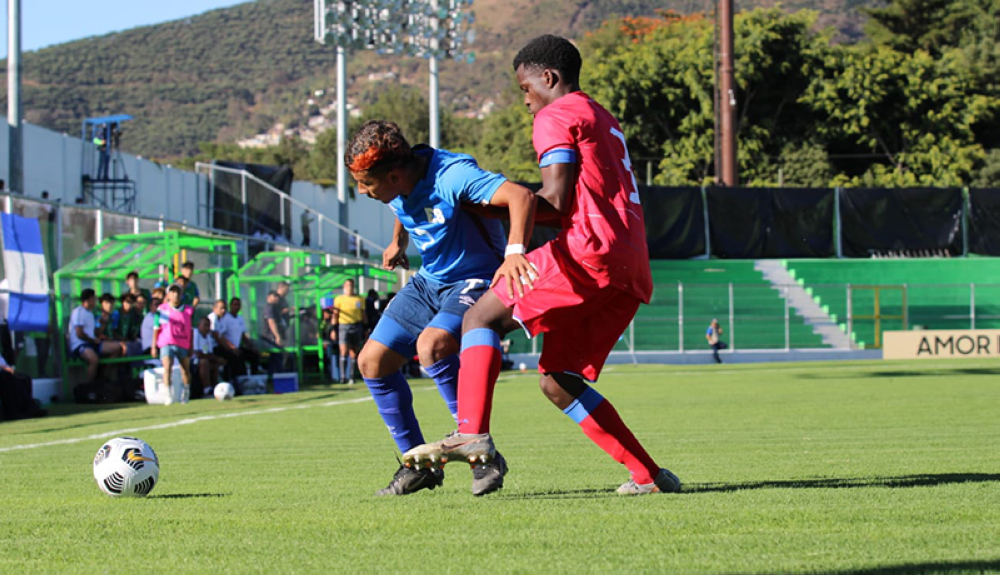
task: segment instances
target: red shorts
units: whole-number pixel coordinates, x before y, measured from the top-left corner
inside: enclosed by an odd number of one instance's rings
[[[578,375],[589,381],[597,379],[609,354],[633,319],[641,302],[638,298],[613,287],[600,287],[584,273],[567,273],[560,262],[564,257],[561,252],[552,249],[552,243],[548,243],[525,256],[538,270],[538,279],[534,281],[534,288],[521,297],[508,298],[506,286],[498,284],[493,290],[506,307],[513,308],[513,316],[532,337],[545,333],[539,365],[540,373],[570,373]]]

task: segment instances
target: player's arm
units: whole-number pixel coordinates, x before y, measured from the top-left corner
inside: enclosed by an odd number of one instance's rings
[[[574,198],[577,167],[575,163],[552,163],[541,168],[541,173],[543,186],[537,193],[540,199],[546,200],[544,204],[540,202],[539,207],[540,215],[553,215],[547,211],[552,210],[560,216],[569,214]]]
[[[536,195],[524,187],[506,180],[494,193],[490,201],[490,206],[507,206],[510,218],[510,229],[504,261],[495,273],[491,286],[504,282],[509,295],[512,299],[516,288],[518,295],[523,297],[525,284],[530,290],[537,275],[525,257],[526,249],[533,230],[537,200]]]
[[[383,253],[383,266],[385,269],[392,270],[398,267],[409,269],[409,261],[406,252],[409,242],[409,235],[397,217],[394,224],[393,239]]]

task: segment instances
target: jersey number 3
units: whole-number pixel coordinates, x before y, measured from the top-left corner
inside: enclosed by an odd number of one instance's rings
[[[627,148],[625,137],[622,132],[615,128],[611,128],[610,133],[620,140],[622,144],[624,152],[624,156],[621,160],[626,171],[629,175],[633,186],[632,191],[629,195],[629,200],[633,203],[640,204],[640,197],[638,191],[638,187]]]

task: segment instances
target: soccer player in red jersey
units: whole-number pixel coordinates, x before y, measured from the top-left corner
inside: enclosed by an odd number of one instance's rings
[[[581,427],[584,433],[632,474],[617,492],[637,495],[658,492],[680,492],[681,480],[655,463],[607,400],[588,384],[597,379],[610,352],[642,303],[650,302],[652,283],[642,209],[625,139],[617,119],[578,88],[581,54],[568,40],[547,34],[529,42],[514,59],[514,68],[526,105],[534,116],[533,143],[538,156],[543,185],[538,194],[558,212],[563,230],[555,239],[525,255],[524,245],[507,245],[504,264],[497,272],[491,288],[464,317],[458,403],[458,431],[445,440],[417,447],[404,454],[404,465],[436,467],[456,458],[479,463],[474,469],[473,492],[480,475],[504,473],[505,466],[481,465],[494,460],[495,450],[489,429],[493,392],[501,364],[500,337],[522,326],[529,336],[546,333],[539,363],[541,392]],[[507,270],[524,270],[522,257],[535,269],[525,277]]]

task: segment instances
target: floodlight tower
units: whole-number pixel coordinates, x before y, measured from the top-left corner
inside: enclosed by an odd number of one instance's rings
[[[342,160],[346,150],[347,116],[347,87],[346,76],[347,54],[349,50],[362,49],[371,46],[368,40],[381,34],[380,17],[383,13],[382,5],[393,5],[392,0],[368,0],[364,1],[348,0],[314,0],[314,38],[322,44],[332,44],[336,47],[337,137],[337,181],[338,199],[343,210],[347,197],[347,172]]]
[[[8,189],[24,194],[23,175],[23,149],[21,91],[21,44],[20,33],[21,27],[20,0],[8,0],[8,124],[9,143],[8,154]]]

